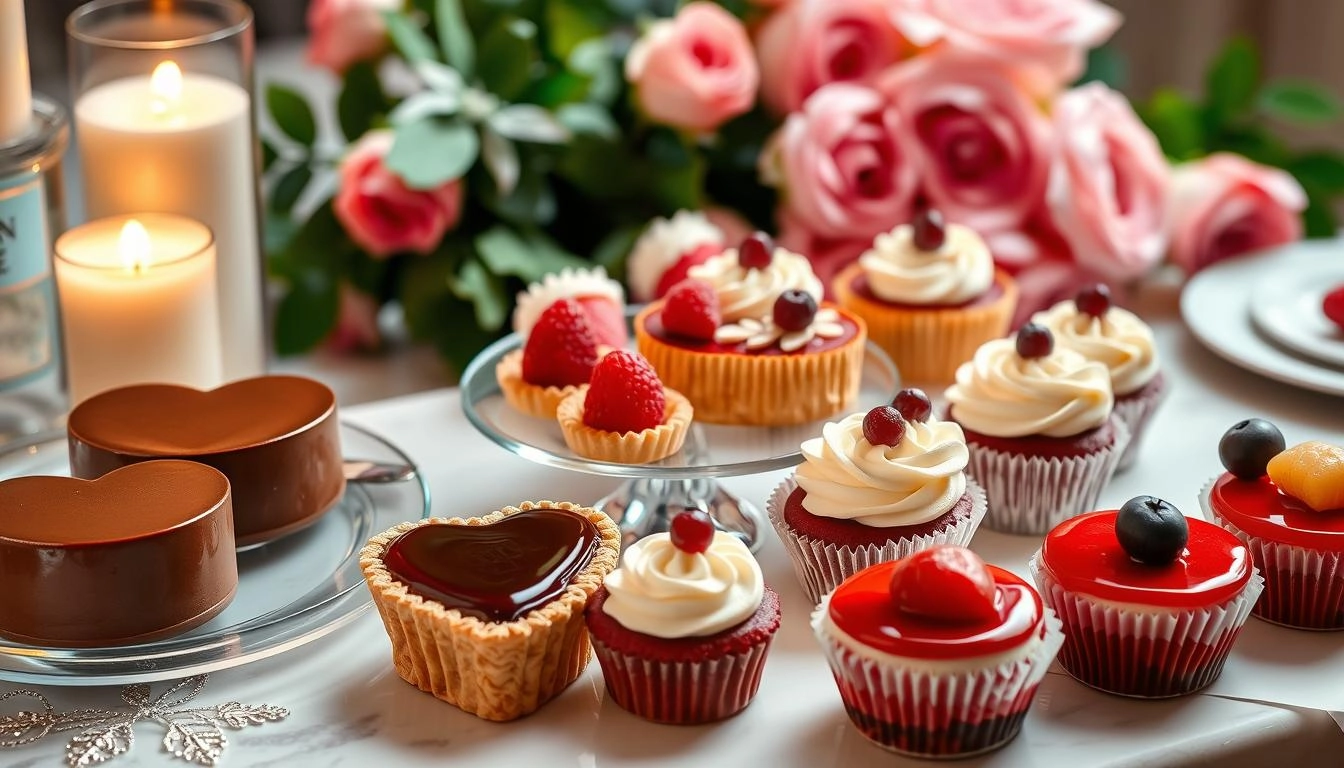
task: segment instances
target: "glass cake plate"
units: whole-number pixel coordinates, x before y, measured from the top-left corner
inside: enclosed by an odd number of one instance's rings
[[[371,536],[403,521],[427,517],[430,507],[429,490],[419,471],[410,480],[379,484],[349,482],[343,498],[314,525],[288,536],[238,553],[239,586],[233,601],[216,618],[184,634],[149,643],[124,646],[69,649],[23,645],[0,638],[0,681],[51,685],[115,685],[171,679],[229,668],[265,658],[313,641],[352,621],[372,605],[358,562],[358,552]],[[27,475],[69,475],[66,439],[48,435],[0,449],[0,480]],[[354,424],[341,424],[342,449],[348,459],[413,466],[412,460],[387,440]]]

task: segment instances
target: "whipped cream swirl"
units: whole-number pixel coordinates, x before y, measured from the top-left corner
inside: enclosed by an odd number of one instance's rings
[[[1127,310],[1112,306],[1100,318],[1078,311],[1073,300],[1067,300],[1033,316],[1033,321],[1047,326],[1053,332],[1056,343],[1078,352],[1088,359],[1101,363],[1109,369],[1114,394],[1118,396],[1133,393],[1148,384],[1159,371],[1159,363],[1152,330],[1145,322]]]
[[[876,237],[871,247],[860,256],[859,261],[873,293],[884,301],[913,305],[952,305],[965,303],[985,293],[994,282],[994,266],[992,256],[984,240],[973,229],[955,224],[947,225],[945,243],[935,251],[922,251],[913,243],[913,226],[905,224]]]
[[[563,298],[603,298],[613,303],[619,311],[624,305],[624,291],[618,282],[608,277],[602,266],[591,268],[564,268],[558,273],[547,274],[539,281],[528,286],[526,290],[517,294],[516,305],[512,318],[513,330],[525,337],[535,325],[543,312],[555,302]]]
[[[1022,358],[1016,351],[1014,337],[986,342],[977,351],[971,361],[961,364],[956,373],[956,381],[946,392],[952,416],[967,429],[996,437],[1018,437],[1031,435],[1066,438],[1103,425],[1111,413],[1114,399],[1106,367],[1058,344],[1049,356],[1041,358]]]
[[[966,491],[965,469],[969,456],[961,427],[955,423],[935,420],[908,423],[904,437],[896,446],[873,445],[863,436],[864,413],[855,413],[823,426],[821,437],[805,441],[801,446],[804,462],[795,473],[795,480],[806,493],[802,506],[810,513],[822,517],[851,520],[873,527],[914,526],[933,520],[950,511]]]
[[[627,258],[626,277],[634,300],[653,301],[660,278],[684,256],[702,245],[723,243],[723,232],[698,211],[679,210],[669,219],[655,218],[637,240]]]
[[[738,261],[737,249],[732,248],[689,270],[689,276],[709,283],[717,292],[723,322],[730,323],[746,318],[761,319],[772,315],[775,300],[784,290],[796,289],[808,292],[819,304],[823,297],[823,285],[814,273],[808,260],[802,255],[778,247],[774,250],[770,266],[759,269],[742,267]]]
[[[824,308],[817,311],[812,321],[807,327],[797,331],[786,331],[775,324],[772,316],[758,319],[745,318],[737,322],[722,325],[715,332],[715,341],[721,344],[745,343],[746,349],[755,350],[767,348],[777,343],[784,352],[792,352],[804,348],[813,338],[830,339],[840,337],[845,332],[838,312],[832,308]]]
[[[748,619],[759,609],[764,593],[764,578],[756,560],[740,540],[728,533],[716,532],[708,549],[702,553],[688,553],[676,548],[667,533],[651,534],[624,550],[622,566],[606,576],[604,584],[609,594],[604,605],[605,612],[630,630],[666,639],[710,635],[732,627]]]

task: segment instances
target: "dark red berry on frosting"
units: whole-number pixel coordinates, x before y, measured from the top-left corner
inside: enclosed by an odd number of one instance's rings
[[[880,406],[871,410],[865,415],[862,426],[865,439],[874,446],[878,445],[895,446],[899,444],[905,435],[907,425],[905,419],[897,409],[891,406]]]
[[[932,404],[929,398],[923,390],[916,388],[907,388],[899,391],[892,402],[892,406],[896,408],[907,422],[925,422],[932,416]]]
[[[1041,358],[1049,356],[1052,352],[1054,347],[1053,335],[1047,327],[1036,323],[1026,323],[1016,333],[1016,351],[1022,358]]]
[[[1149,565],[1165,565],[1174,561],[1185,549],[1189,535],[1188,524],[1184,515],[1167,501],[1152,496],[1142,495],[1130,499],[1118,511],[1115,523],[1115,532],[1120,545],[1133,560]]]
[[[1268,462],[1285,449],[1287,443],[1282,433],[1275,425],[1264,419],[1252,418],[1237,422],[1225,432],[1219,442],[1218,451],[1221,464],[1232,474],[1242,480],[1255,480],[1266,474]]]
[[[771,263],[774,246],[772,238],[766,233],[758,231],[746,237],[738,247],[738,261],[743,268],[756,269],[763,269],[769,267]]]
[[[1107,285],[1098,283],[1082,288],[1075,298],[1075,305],[1078,311],[1097,318],[1103,317],[1112,305],[1109,287]]]
[[[713,521],[707,513],[698,509],[691,509],[679,513],[671,519],[669,529],[671,542],[678,549],[684,552],[693,554],[705,552],[712,543],[715,533],[715,527]]]
[[[795,289],[790,289],[782,292],[777,298],[773,306],[773,320],[778,327],[787,332],[804,330],[811,324],[817,312],[817,304],[815,298],[806,291]]]
[[[928,252],[939,250],[944,244],[946,239],[946,227],[942,215],[938,210],[931,208],[925,208],[917,213],[913,221],[913,243],[918,250]]]
[[[1322,304],[1322,309],[1327,318],[1344,332],[1344,284],[1328,292],[1324,297]]]

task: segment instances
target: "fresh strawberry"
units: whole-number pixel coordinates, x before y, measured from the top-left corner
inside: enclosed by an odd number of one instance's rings
[[[704,281],[688,278],[675,285],[667,295],[661,314],[662,326],[670,333],[690,339],[701,341],[711,341],[721,321],[718,297],[712,286]]]
[[[654,370],[643,357],[633,352],[618,350],[605,355],[594,368],[584,405],[583,420],[588,427],[613,432],[636,432],[655,427],[663,422],[666,407],[664,389]]]
[[[899,610],[931,619],[953,623],[976,623],[997,618],[994,581],[981,559],[968,549],[950,545],[940,545],[914,554],[898,562],[891,574],[891,595]]]
[[[598,344],[614,348],[624,348],[628,342],[628,333],[623,307],[606,296],[584,296],[576,298],[588,316],[589,323]]]
[[[670,267],[663,274],[660,278],[655,289],[655,298],[661,298],[667,295],[673,287],[688,277],[688,273],[690,268],[704,263],[724,250],[725,246],[720,243],[705,243],[685,253]]]
[[[1340,330],[1344,331],[1344,285],[1335,288],[1325,295],[1322,308],[1326,317],[1334,323]]]
[[[544,311],[528,335],[523,353],[522,366],[523,379],[532,384],[542,386],[557,386],[580,385],[588,382],[597,361],[597,343],[586,313],[574,299],[565,298],[555,302]]]

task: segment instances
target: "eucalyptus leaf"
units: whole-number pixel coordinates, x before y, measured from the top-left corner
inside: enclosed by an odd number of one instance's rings
[[[406,123],[397,127],[393,145],[386,158],[387,166],[404,180],[408,186],[417,189],[431,189],[463,176],[475,162],[479,149],[479,141],[476,131],[465,123],[429,118]]]
[[[1232,39],[1225,45],[1206,76],[1206,89],[1210,107],[1219,124],[1245,115],[1253,105],[1260,80],[1260,59],[1253,42],[1244,36]]]
[[[1261,91],[1258,103],[1259,110],[1270,116],[1289,121],[1303,123],[1323,123],[1338,119],[1341,115],[1341,105],[1339,99],[1329,90],[1311,83],[1295,81],[1280,81],[1268,84]]]
[[[514,104],[501,108],[486,119],[489,126],[503,136],[518,141],[533,143],[562,144],[570,139],[570,131],[544,108],[531,104]]]
[[[356,140],[372,128],[377,117],[387,111],[388,103],[376,71],[370,62],[356,62],[346,71],[337,102],[338,121],[344,136],[350,141]]]
[[[317,270],[307,270],[289,285],[289,290],[281,300],[276,312],[275,343],[277,353],[281,355],[297,354],[310,350],[323,340],[335,326],[339,310],[339,293],[336,281],[329,275]]]
[[[460,93],[465,86],[465,81],[462,75],[456,69],[434,60],[422,60],[414,63],[413,68],[429,89],[456,95]]]
[[[473,73],[476,55],[474,39],[463,12],[461,0],[436,0],[434,13],[441,48],[448,63],[466,77],[470,77]]]
[[[420,26],[408,16],[400,12],[383,12],[386,28],[394,46],[409,62],[438,59],[434,43]]]
[[[604,38],[596,37],[584,41],[574,47],[567,60],[567,66],[573,72],[584,75],[589,81],[587,98],[592,101],[610,105],[619,94],[623,78],[609,42]]]
[[[614,141],[620,138],[620,129],[608,110],[600,105],[587,102],[564,104],[557,108],[555,115],[559,122],[576,135],[589,135]]]
[[[499,331],[508,315],[509,307],[509,298],[501,280],[491,274],[481,262],[475,259],[469,259],[463,263],[457,275],[449,278],[449,286],[453,293],[460,298],[471,301],[475,309],[475,318],[479,328],[489,331]]]
[[[293,89],[271,82],[265,90],[265,99],[268,110],[277,126],[287,137],[306,147],[312,147],[316,137],[316,124],[312,110],[303,96]]]
[[[518,277],[525,282],[533,282],[548,274],[557,272],[566,267],[584,266],[586,262],[562,250],[537,236],[531,242],[505,226],[495,226],[475,238],[474,245],[481,260],[493,274]]]
[[[436,117],[447,117],[456,114],[461,107],[461,99],[457,94],[432,91],[422,91],[409,97],[396,106],[388,117],[394,125],[403,125]]]
[[[280,176],[271,189],[267,201],[270,208],[279,213],[289,213],[313,177],[313,172],[307,164],[301,164],[290,169]]]
[[[479,52],[480,62],[480,76],[485,87],[505,101],[516,101],[530,84],[538,57],[536,46],[537,29],[535,24],[526,19],[511,17],[502,17],[481,40]]]
[[[516,188],[520,173],[520,162],[516,146],[508,139],[503,137],[487,126],[483,126],[481,137],[481,154],[484,164],[491,176],[500,195],[505,196],[511,195]]]

